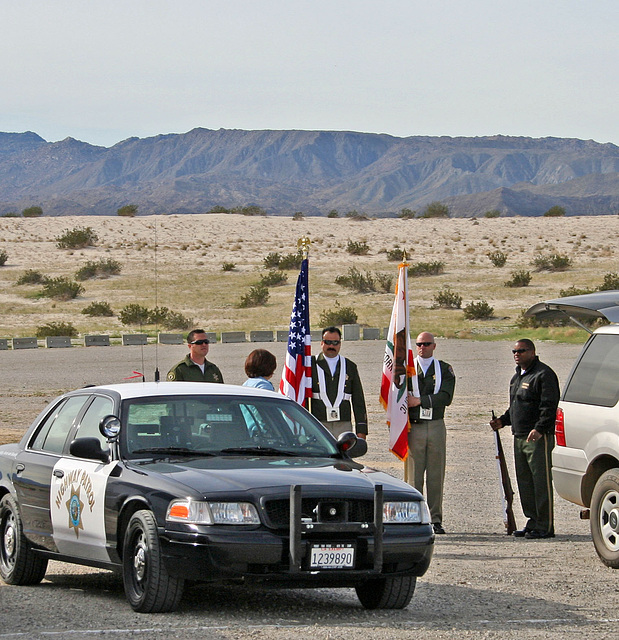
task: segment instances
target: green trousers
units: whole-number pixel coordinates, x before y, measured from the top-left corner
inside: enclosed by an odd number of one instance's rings
[[[526,528],[554,535],[553,491],[551,471],[552,465],[551,454],[555,444],[555,436],[544,434],[541,439],[535,442],[526,442],[526,436],[514,436],[514,456],[517,482],[519,494],[523,512],[527,519]]]

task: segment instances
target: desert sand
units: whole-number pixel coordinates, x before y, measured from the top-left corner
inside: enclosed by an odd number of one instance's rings
[[[52,322],[71,322],[80,333],[106,332],[115,335],[144,328],[123,326],[117,318],[91,318],[79,312],[93,301],[107,301],[117,314],[129,302],[149,307],[164,306],[183,315],[210,331],[287,329],[297,273],[289,270],[287,284],[271,288],[267,306],[239,309],[240,298],[266,273],[264,258],[271,253],[295,254],[299,237],[310,237],[310,308],[312,329],[320,328],[320,314],[339,305],[353,308],[362,326],[387,327],[393,302],[392,290],[359,294],[334,283],[335,277],[347,274],[352,266],[363,274],[397,276],[397,262],[389,261],[386,254],[397,247],[407,249],[409,264],[441,262],[445,265],[442,275],[410,278],[411,327],[433,328],[440,336],[469,338],[508,331],[515,326],[522,310],[543,299],[557,297],[562,289],[600,286],[605,274],[617,271],[616,248],[619,223],[618,216],[544,218],[414,219],[373,219],[361,221],[344,218],[251,217],[226,213],[135,217],[82,217],[0,218],[0,252],[5,251],[9,258],[0,269],[0,337],[33,336],[40,325]],[[85,293],[65,303],[36,296],[42,287],[14,284],[27,269],[34,269],[49,277],[72,277],[87,262],[110,258],[123,267],[119,276],[84,281]],[[436,295],[447,287],[462,297],[462,307],[482,299],[495,309],[492,320],[464,320],[462,309],[432,309]],[[55,240],[67,230],[90,226],[99,237],[95,246],[77,250],[58,249]],[[562,272],[536,271],[533,261],[536,257],[554,254],[570,257],[572,267]],[[531,281],[527,287],[505,287],[515,271],[530,271]],[[359,256],[347,252],[348,242],[367,243],[370,253]],[[494,267],[487,254],[501,250],[508,257],[504,267]],[[223,271],[224,262],[234,264],[233,270]]]
[[[362,325],[385,327],[389,321],[394,293],[353,294],[333,282],[353,265],[362,271],[396,273],[397,263],[387,261],[385,250],[405,246],[412,262],[444,261],[443,275],[411,279],[411,330],[431,329],[439,336],[436,356],[452,363],[457,377],[455,400],[447,412],[448,456],[445,497],[445,525],[449,534],[440,538],[430,570],[419,582],[413,602],[405,611],[362,612],[350,590],[252,592],[234,587],[191,591],[181,612],[158,619],[136,617],[124,604],[120,579],[94,569],[52,563],[42,588],[0,588],[7,610],[22,611],[25,616],[12,616],[4,633],[21,633],[27,628],[85,638],[92,628],[151,634],[155,624],[160,638],[176,637],[180,627],[186,637],[203,637],[207,628],[226,638],[264,637],[276,640],[317,632],[325,637],[406,638],[416,629],[432,637],[591,638],[611,633],[616,616],[616,574],[597,561],[586,523],[578,518],[578,508],[556,497],[557,539],[526,544],[504,535],[491,433],[487,423],[491,409],[502,411],[507,403],[507,385],[514,368],[509,339],[521,310],[570,286],[593,287],[617,269],[615,251],[619,220],[616,216],[556,219],[376,220],[258,218],[224,215],[198,215],[137,218],[74,218],[0,219],[0,250],[8,253],[7,265],[0,268],[0,337],[31,336],[39,325],[53,321],[71,322],[82,332],[122,333],[141,329],[122,326],[117,318],[96,320],[79,313],[92,300],[108,300],[116,312],[130,302],[170,308],[191,316],[208,330],[286,329],[289,320],[296,272],[289,272],[288,284],[273,289],[268,305],[255,309],[238,309],[238,299],[264,273],[263,258],[271,252],[294,253],[299,236],[311,236],[310,297],[313,329],[318,327],[320,313],[336,304],[355,307]],[[156,367],[163,372],[185,355],[187,347],[150,344],[142,348],[125,346],[0,351],[0,442],[15,441],[57,393],[86,384],[121,382],[138,369],[151,381]],[[402,477],[403,465],[387,450],[388,433],[377,397],[384,341],[345,341],[341,352],[358,363],[367,397],[370,421],[369,450],[362,462]],[[25,269],[37,269],[49,276],[70,276],[87,261],[110,257],[122,263],[122,275],[84,282],[86,292],[71,303],[34,297],[38,287],[14,285]],[[432,299],[445,285],[462,294],[463,304],[485,298],[495,309],[493,320],[465,321],[461,310],[433,310]],[[563,384],[586,335],[575,332],[572,344],[538,340],[538,354],[556,370]],[[212,344],[210,358],[221,367],[227,383],[243,382],[243,361],[255,343]],[[96,247],[75,251],[58,250],[54,237],[77,226],[91,226],[100,237]],[[573,268],[563,272],[536,272],[531,264],[536,255],[556,253],[570,256]],[[504,287],[512,271],[531,270],[531,284],[522,288]],[[369,244],[369,256],[351,256],[346,250],[348,240]],[[496,250],[507,253],[507,265],[494,268],[486,253]],[[286,344],[280,342],[259,345],[272,350],[281,364]],[[506,431],[503,438],[513,477],[511,437]],[[76,597],[88,603],[75,616]],[[222,272],[224,261],[234,262],[235,271]],[[515,511],[520,526],[524,520],[516,500]],[[32,606],[23,608],[24,596]]]

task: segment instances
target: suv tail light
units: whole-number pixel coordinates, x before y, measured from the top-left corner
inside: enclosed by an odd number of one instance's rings
[[[566,446],[565,432],[564,415],[562,408],[557,408],[556,415],[555,426],[556,446]]]

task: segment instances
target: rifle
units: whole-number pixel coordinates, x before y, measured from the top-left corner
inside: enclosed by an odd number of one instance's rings
[[[503,518],[507,535],[511,535],[517,528],[512,506],[514,493],[508,471],[503,448],[498,430],[494,430],[497,467],[499,475],[503,507]],[[492,419],[496,418],[494,410],[492,412]]]

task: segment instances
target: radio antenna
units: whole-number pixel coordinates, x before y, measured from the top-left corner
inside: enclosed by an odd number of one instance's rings
[[[157,239],[157,219],[155,215],[154,226],[154,261],[155,293],[156,325],[155,361],[155,371],[154,378],[155,382],[159,382],[160,378],[160,374],[158,364],[158,353],[159,331],[159,321],[158,292],[158,276],[157,253],[158,246]]]

